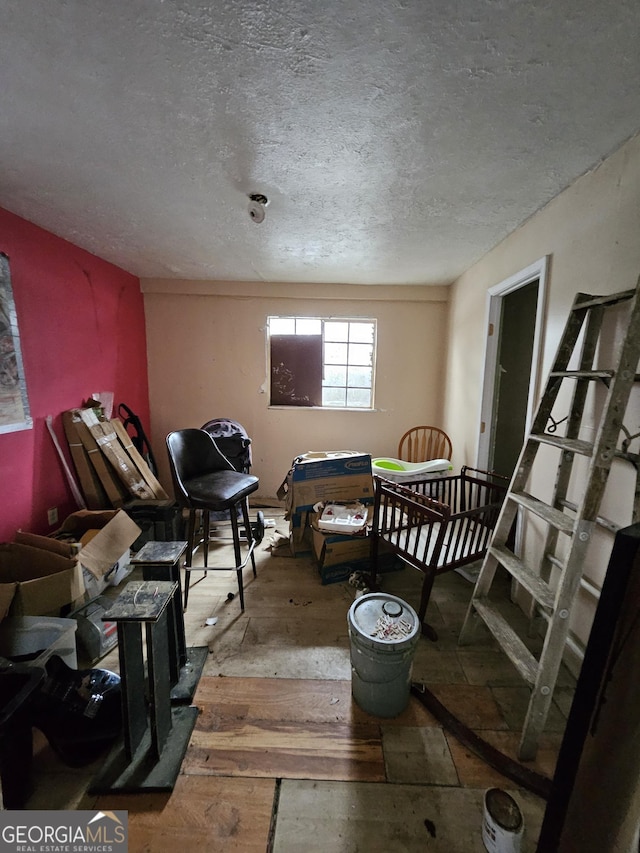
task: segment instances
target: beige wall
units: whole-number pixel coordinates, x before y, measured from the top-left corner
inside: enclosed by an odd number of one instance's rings
[[[636,137],[560,195],[461,277],[452,287],[449,321],[450,325],[446,391],[444,407],[444,426],[454,442],[454,465],[475,462],[478,444],[487,290],[545,255],[550,256],[550,263],[542,360],[539,383],[544,383],[572,302],[576,292],[610,293],[635,287],[640,271],[640,138]],[[616,462],[603,507],[603,515],[622,525],[630,524],[633,496],[633,476],[629,469]],[[596,536],[585,571],[586,576],[599,586],[605,570],[611,545],[611,536]],[[587,637],[595,602],[594,598],[584,591],[580,595],[578,612],[571,625],[575,634],[583,642]],[[552,489],[556,463],[534,480],[536,489]],[[640,408],[633,399],[626,422],[633,432],[640,430]],[[535,531],[529,530],[525,536],[525,548],[534,550],[539,543]],[[587,413],[587,427],[593,426],[592,413]]]
[[[441,424],[444,393],[448,287],[407,287],[268,284],[262,283],[147,280],[143,282],[147,328],[152,444],[156,449],[162,482],[169,485],[164,436],[173,429],[201,425],[215,417],[227,417],[241,422],[253,440],[253,472],[261,479],[259,497],[273,499],[295,456],[309,450],[355,449],[375,455],[396,455],[399,438],[406,429],[420,423]],[[377,319],[378,342],[375,412],[358,412],[269,408],[265,327],[267,315],[368,317]]]

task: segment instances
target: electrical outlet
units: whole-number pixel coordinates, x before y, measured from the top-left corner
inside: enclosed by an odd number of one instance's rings
[[[47,517],[49,526],[52,526],[58,523],[58,511],[57,507],[54,507],[47,510]]]

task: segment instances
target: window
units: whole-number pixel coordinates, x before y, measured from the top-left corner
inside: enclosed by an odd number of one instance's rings
[[[270,405],[322,407],[329,408],[373,409],[373,392],[376,328],[375,321],[332,318],[269,317],[267,325],[270,360]]]

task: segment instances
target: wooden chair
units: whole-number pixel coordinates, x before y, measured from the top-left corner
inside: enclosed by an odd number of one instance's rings
[[[451,459],[452,453],[452,443],[449,437],[442,429],[432,426],[417,426],[407,431],[400,440],[398,448],[398,459],[410,462],[423,462],[435,459]]]

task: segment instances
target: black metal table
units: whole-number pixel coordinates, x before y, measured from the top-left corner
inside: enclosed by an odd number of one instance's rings
[[[103,620],[117,622],[123,717],[123,738],[115,745],[102,770],[92,782],[89,791],[94,794],[111,792],[172,791],[197,717],[197,708],[185,705],[172,705],[170,695],[170,643],[169,616],[172,602],[179,591],[177,582],[157,580],[142,580],[128,583],[114,604],[104,615]]]
[[[187,541],[148,541],[131,560],[132,565],[141,567],[144,581],[168,581],[177,583],[177,587],[172,596],[169,605],[168,623],[169,635],[169,669],[171,688],[170,696],[173,702],[191,702],[209,651],[207,646],[187,648],[182,603],[180,565],[181,559],[187,547]]]

